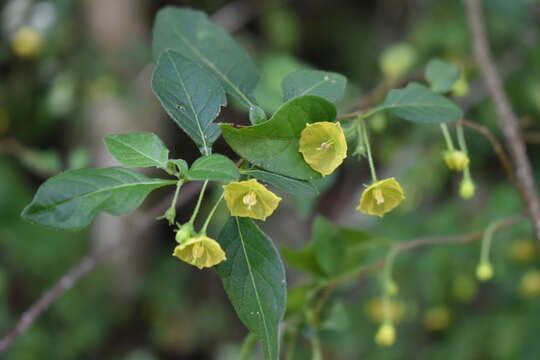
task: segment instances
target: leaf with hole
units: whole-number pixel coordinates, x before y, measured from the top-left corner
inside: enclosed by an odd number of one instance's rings
[[[337,102],[343,98],[347,82],[346,77],[338,73],[313,70],[306,70],[302,69],[291,73],[285,77],[282,83],[284,102],[296,97],[306,95],[314,95],[322,97],[333,102]]]
[[[259,229],[257,225],[251,220],[246,218],[231,217],[220,233],[218,241],[226,253],[228,259],[216,267],[217,273],[221,276],[225,290],[239,317],[249,330],[261,341],[266,360],[277,360],[279,355],[279,324],[283,318],[286,306],[286,284],[284,267],[277,250],[269,237]]]
[[[107,147],[112,156],[124,166],[139,167],[165,167],[168,159],[169,151],[158,136],[152,133],[126,133],[124,134],[115,134],[106,136],[104,140]]]
[[[200,149],[201,153],[210,154],[212,144],[219,135],[219,127],[213,121],[218,115],[222,106],[226,105],[226,99],[224,91],[218,81],[195,63],[176,52],[167,50],[159,58],[152,80],[152,87],[153,91],[170,117],[187,133]]]
[[[100,169],[83,169],[66,171],[49,179],[40,186],[33,200],[22,212],[22,217],[30,222],[59,229],[80,229],[88,225],[99,212],[107,212],[114,215],[119,215],[127,213],[138,207],[152,190],[168,185],[176,184],[176,180],[155,179],[149,178],[130,169],[119,167],[111,167]]]
[[[237,128],[230,124],[221,124],[222,133],[225,140],[238,155],[252,163],[266,170],[294,178],[305,180],[321,178],[320,174],[311,168],[304,160],[298,148],[300,135],[306,124],[321,121],[334,121],[336,114],[336,108],[331,102],[320,97],[309,95],[295,98],[280,107],[270,120],[263,123],[247,127]]]
[[[434,124],[445,123],[457,120],[463,117],[463,113],[461,109],[451,101],[445,97],[422,85],[417,83],[410,83],[407,87],[400,89],[394,89],[390,90],[382,104],[371,110],[366,116],[371,115],[379,111],[386,110],[403,119],[419,123],[430,124]]]
[[[200,11],[184,8],[166,7],[158,12],[153,33],[153,51],[155,60],[167,49],[177,51],[194,62],[216,78],[223,86],[226,92],[233,96],[248,108],[255,105],[253,95],[259,76],[256,67],[244,49],[240,47],[234,39],[220,27],[208,19],[207,15]]]
[[[239,179],[240,175],[236,166],[229,158],[219,154],[214,154],[198,158],[192,165],[187,174],[188,179],[193,180],[202,180],[225,181],[235,181]]]

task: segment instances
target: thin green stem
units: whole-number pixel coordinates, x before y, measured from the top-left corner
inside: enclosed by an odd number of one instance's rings
[[[451,137],[447,124],[444,124],[444,123],[440,125],[441,129],[447,145],[448,150],[452,150],[451,151],[455,149],[452,138]]]
[[[224,195],[223,191],[220,197],[214,206],[211,210],[206,220],[205,221],[203,226],[201,230],[201,234],[206,234],[206,231],[209,224],[213,216],[220,204],[224,196]]]
[[[468,151],[467,146],[465,140],[463,125],[459,124],[457,127],[457,133],[458,143],[460,150],[466,153],[467,155]]]
[[[383,289],[386,293],[386,288],[387,284],[393,283],[392,271],[395,257],[398,253],[398,252],[394,246],[389,252],[384,263],[383,272]]]
[[[199,195],[196,206],[192,215],[188,223],[192,225],[193,225],[196,218],[200,209],[201,204],[203,199],[206,188],[209,181],[208,180],[204,181],[204,182],[200,192]]]
[[[179,179],[177,183],[174,195],[171,205],[171,207],[176,207],[177,199],[178,201],[179,192],[184,182],[184,180],[183,179]]]
[[[253,353],[254,349],[257,339],[254,334],[250,332],[245,338],[242,344],[239,355],[239,360],[249,360],[253,359]]]
[[[489,255],[492,241],[493,235],[498,226],[498,224],[500,221],[501,220],[495,221],[494,221],[489,224],[484,233],[482,239],[480,259],[480,263],[489,263]]]
[[[365,125],[365,123],[363,119],[359,119],[359,121],[361,121],[362,130],[364,141],[366,147],[368,160],[369,165],[373,182],[377,182],[378,181],[372,156],[370,143],[369,140],[367,133],[367,129]]]
[[[313,360],[323,360],[322,350],[320,342],[319,335],[318,334],[314,334],[311,338],[312,359]]]

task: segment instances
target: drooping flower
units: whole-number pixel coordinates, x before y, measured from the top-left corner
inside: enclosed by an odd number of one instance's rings
[[[397,181],[393,178],[389,178],[374,183],[365,189],[362,194],[360,200],[357,210],[361,211],[367,214],[374,215],[381,217],[386,213],[397,207],[405,198],[403,189]]]
[[[325,122],[317,122],[312,124],[308,124],[302,132],[299,143],[299,150],[302,154],[304,159],[311,168],[325,176],[331,174],[336,168],[340,166],[347,155],[347,144],[345,135],[339,123]]]
[[[377,332],[375,337],[375,341],[378,345],[383,346],[392,346],[395,342],[395,337],[396,337],[394,325],[390,322],[389,321],[385,321],[379,328]]]
[[[281,199],[261,184],[255,179],[245,181],[233,182],[227,185],[223,186],[224,190],[224,197],[228,208],[232,216],[248,217],[261,220],[264,220],[274,212],[278,205]]]
[[[207,267],[211,267],[220,263],[226,259],[226,255],[218,242],[206,236],[202,235],[190,239],[176,246],[173,253],[174,256],[185,262],[195,266],[201,269]]]
[[[443,157],[445,162],[449,169],[456,171],[461,171],[465,169],[469,164],[470,160],[468,156],[464,151],[456,150],[448,150],[443,153]]]

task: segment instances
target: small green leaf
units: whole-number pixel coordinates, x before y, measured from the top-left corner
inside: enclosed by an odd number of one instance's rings
[[[336,102],[342,99],[345,91],[347,80],[343,75],[337,73],[313,70],[298,70],[291,73],[285,77],[282,83],[284,102],[296,97],[306,95],[314,95],[322,97],[332,102]]]
[[[158,61],[152,80],[152,89],[166,111],[171,117],[192,139],[200,149],[201,153],[210,154],[212,144],[219,135],[219,128],[213,121],[219,113],[222,106],[226,105],[226,97],[223,89],[213,76],[185,57],[171,50],[163,51]]]
[[[371,115],[382,110],[387,110],[393,114],[404,119],[415,122],[429,124],[445,123],[457,120],[463,117],[463,113],[460,108],[451,101],[443,96],[424,86],[417,83],[410,83],[407,87],[400,89],[392,89],[386,97],[385,101],[379,106],[371,110],[367,116]]]
[[[156,60],[164,50],[170,49],[177,51],[203,68],[221,82],[226,92],[237,99],[248,108],[255,105],[253,94],[259,76],[255,66],[244,49],[239,46],[235,40],[220,27],[209,20],[206,14],[200,11],[184,8],[166,7],[159,11],[157,15],[153,33],[153,53]]]
[[[431,86],[431,90],[442,93],[450,91],[455,83],[458,81],[460,74],[459,68],[455,64],[438,59],[432,59],[427,66],[425,75],[427,79]]]
[[[251,123],[254,124],[258,124],[266,121],[267,119],[266,115],[263,109],[257,106],[251,106],[249,112],[249,118]]]
[[[236,166],[229,158],[219,154],[213,154],[211,155],[198,158],[192,165],[190,170],[188,171],[187,176],[190,180],[203,180],[226,181],[235,181],[239,179],[240,175]]]
[[[63,229],[79,229],[88,225],[98,212],[106,212],[116,215],[128,213],[140,205],[145,198],[152,190],[168,185],[176,184],[176,180],[152,179],[138,173],[130,169],[119,167],[111,167],[100,169],[83,169],[66,171],[49,179],[41,185],[32,201],[22,212],[22,217],[31,222],[46,226]]]
[[[283,318],[286,306],[286,284],[284,267],[277,250],[269,237],[260,230],[252,220],[245,218],[231,217],[223,229],[218,240],[226,253],[228,259],[216,267],[216,271],[222,278],[225,290],[239,317],[249,330],[261,340],[266,360],[277,360],[279,355],[279,324]]]
[[[153,166],[160,167],[164,167],[168,159],[169,151],[158,136],[152,133],[127,133],[125,134],[114,134],[105,137],[105,143],[112,156],[124,166],[139,167],[149,167]]]
[[[272,185],[281,190],[286,191],[294,195],[312,197],[316,196],[320,193],[315,186],[309,182],[295,179],[263,170],[257,169],[251,169],[249,170],[242,170],[242,173],[253,177],[261,181]]]
[[[261,124],[247,127],[236,128],[231,124],[220,124],[224,139],[238,155],[252,163],[269,171],[304,180],[321,178],[320,174],[311,168],[304,160],[298,148],[299,138],[306,124],[321,121],[334,121],[336,114],[336,107],[330,102],[317,96],[307,95],[295,98],[286,103],[273,115],[271,119]]]

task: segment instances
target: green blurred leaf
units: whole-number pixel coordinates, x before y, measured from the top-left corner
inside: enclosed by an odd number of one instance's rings
[[[342,99],[345,91],[347,80],[343,75],[337,73],[314,70],[298,70],[285,77],[282,83],[282,86],[284,101],[287,101],[293,98],[305,95],[314,95],[322,97],[332,102],[336,102]]]
[[[318,216],[314,221],[313,230],[313,238],[315,253],[315,257],[319,265],[323,270],[325,274],[330,276],[340,272],[345,258],[345,249],[344,244],[339,237],[339,231],[332,223],[322,216]]]
[[[445,123],[457,120],[462,118],[463,114],[460,108],[447,98],[418,83],[410,83],[407,87],[400,89],[394,89],[390,90],[383,103],[370,111],[368,115],[383,110],[387,110],[393,114],[404,119],[415,122],[429,124]]]
[[[158,12],[153,33],[153,50],[154,58],[158,58],[162,52],[168,49],[175,50],[196,63],[214,76],[220,81],[227,93],[233,96],[248,108],[255,105],[253,94],[259,76],[255,66],[244,49],[239,46],[233,38],[220,27],[209,20],[203,12],[185,8],[166,7]]]
[[[41,185],[32,201],[22,212],[23,218],[31,222],[46,226],[63,229],[79,229],[88,225],[98,212],[106,212],[116,215],[128,213],[138,207],[149,193],[153,190],[163,186],[175,184],[176,180],[152,179],[126,168],[118,167],[99,169],[84,169],[67,171],[49,179]]]
[[[169,151],[159,137],[152,133],[126,133],[124,134],[115,134],[106,136],[104,140],[107,147],[112,156],[124,166],[139,167],[163,167],[167,163]]]
[[[243,170],[242,173],[253,177],[261,181],[274,186],[277,188],[295,195],[311,197],[317,196],[319,192],[315,186],[309,182],[295,179],[263,170],[257,169],[252,169],[248,170]]]
[[[242,322],[262,341],[266,360],[277,360],[279,353],[279,324],[284,315],[286,303],[286,284],[284,267],[277,250],[269,237],[260,230],[252,220],[245,218],[231,217],[223,229],[218,240],[227,255],[227,260],[216,267],[216,271],[222,278],[225,290]]]
[[[432,90],[438,92],[442,93],[450,91],[455,83],[458,81],[460,74],[459,68],[455,64],[445,61],[438,59],[432,59],[428,64],[426,70],[425,76],[427,80],[430,84]]]
[[[152,89],[166,111],[175,121],[192,139],[200,149],[201,153],[210,154],[212,144],[219,135],[219,128],[213,121],[219,113],[222,106],[226,105],[226,97],[223,89],[216,79],[196,64],[178,53],[167,49],[160,55],[152,80]]]
[[[62,164],[59,153],[54,150],[42,150],[26,149],[19,153],[19,158],[24,165],[32,171],[43,176],[50,176],[56,174],[62,170]]]
[[[275,113],[271,119],[261,124],[247,127],[236,128],[231,124],[220,124],[223,136],[226,141],[236,153],[250,162],[267,170],[298,179],[312,179],[321,178],[320,174],[312,169],[304,160],[298,149],[300,135],[306,124],[321,121],[334,121],[336,114],[335,105],[322,98],[308,95],[293,99],[285,104]]]
[[[219,154],[213,154],[211,155],[198,158],[192,165],[190,169],[187,173],[187,177],[191,180],[203,180],[226,181],[235,181],[239,179],[240,175],[236,166],[229,158]]]
[[[315,247],[313,243],[310,243],[304,247],[300,249],[292,249],[286,246],[282,247],[281,251],[287,263],[295,268],[319,277],[324,277],[324,272],[317,261],[315,254]]]

